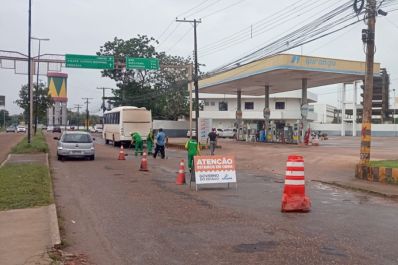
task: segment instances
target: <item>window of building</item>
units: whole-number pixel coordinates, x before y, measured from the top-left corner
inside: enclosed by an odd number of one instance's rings
[[[207,106],[209,106],[209,102],[208,101],[204,101],[204,105]]]
[[[254,102],[245,102],[244,108],[246,109],[244,110],[253,110],[254,108]]]
[[[210,101],[210,106],[215,106],[215,102],[213,100],[211,103]]]
[[[228,111],[228,103],[223,101],[219,102],[219,111]]]
[[[285,102],[275,102],[275,109],[285,109]]]

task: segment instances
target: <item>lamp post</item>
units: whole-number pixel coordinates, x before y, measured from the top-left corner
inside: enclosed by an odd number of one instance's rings
[[[395,122],[395,116],[396,100],[395,93],[395,89],[393,89],[393,116],[394,132],[394,136],[396,136],[396,130],[395,125],[396,127]]]
[[[51,39],[47,38],[43,38],[31,37],[32,40],[38,40],[39,42],[38,52],[37,61],[37,80],[36,85],[37,85],[36,89],[35,102],[35,114],[36,112],[35,119],[35,124],[34,133],[36,136],[38,121],[38,109],[39,91],[39,79],[40,61],[40,55],[41,41],[48,41]]]

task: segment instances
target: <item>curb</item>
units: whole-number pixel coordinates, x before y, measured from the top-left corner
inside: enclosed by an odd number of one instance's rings
[[[49,159],[49,155],[50,154],[46,153],[46,163],[48,170],[48,174],[51,180],[51,186],[52,184],[51,190],[52,196],[54,203],[53,203],[48,207],[49,211],[49,220],[51,239],[52,244],[54,247],[61,244],[61,240],[60,236],[58,220],[57,209],[56,209],[54,192],[53,185],[52,175],[51,175]]]
[[[48,171],[48,176],[50,177],[51,181],[51,195],[53,199],[54,203],[50,204],[48,208],[48,212],[50,219],[50,223],[51,242],[53,246],[56,246],[61,244],[61,236],[59,232],[58,217],[57,212],[57,208],[55,204],[54,188],[53,184],[53,180],[51,174],[50,167],[50,163],[48,159],[48,153],[46,153],[46,163]]]
[[[54,203],[50,205],[49,204],[48,211],[49,215],[50,235],[52,244],[54,247],[59,245],[61,244],[61,240],[59,230],[58,220],[56,207]]]
[[[352,190],[357,191],[359,191],[376,195],[392,199],[398,199],[398,195],[394,194],[388,194],[381,192],[373,190],[367,189],[360,187],[352,185],[336,182],[325,181],[321,180],[310,180],[312,181],[330,185],[338,187]]]
[[[0,164],[0,169],[2,167],[7,163],[11,156],[11,154],[8,154],[7,158]]]

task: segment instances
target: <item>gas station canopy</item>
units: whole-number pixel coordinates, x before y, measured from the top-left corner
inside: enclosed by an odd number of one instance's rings
[[[274,56],[265,58],[230,70],[225,71],[199,81],[199,93],[237,94],[237,90],[241,90],[242,95],[249,95],[256,96],[265,95],[264,86],[270,86],[270,94],[300,89],[302,89],[302,79],[307,79],[307,87],[309,88],[341,83],[347,83],[359,80],[364,80],[366,62],[335,59],[289,54],[280,54]],[[374,63],[374,76],[378,76],[380,72],[380,63]]]

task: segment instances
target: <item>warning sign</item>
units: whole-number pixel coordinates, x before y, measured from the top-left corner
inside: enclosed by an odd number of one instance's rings
[[[195,168],[196,184],[202,184],[225,183],[236,183],[236,169],[235,156],[226,155],[224,156],[195,156],[194,159]]]

